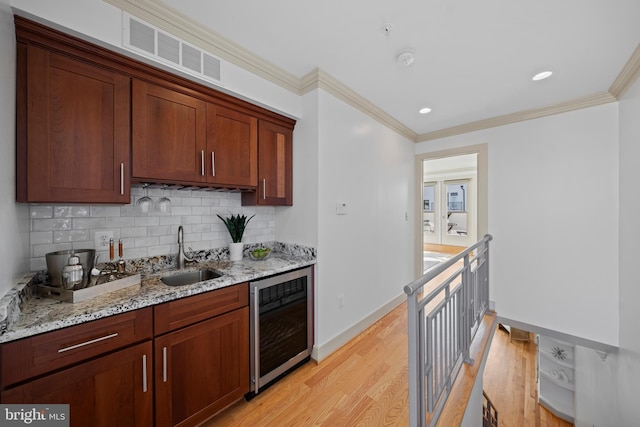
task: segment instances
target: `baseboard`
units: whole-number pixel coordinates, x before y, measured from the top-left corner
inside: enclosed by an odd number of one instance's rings
[[[360,321],[320,346],[316,345],[313,346],[311,356],[316,362],[320,362],[354,338],[360,334],[395,308],[406,300],[406,294],[402,293],[364,318]]]

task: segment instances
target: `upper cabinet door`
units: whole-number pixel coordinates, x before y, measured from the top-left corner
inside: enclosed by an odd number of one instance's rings
[[[182,93],[139,80],[133,79],[132,99],[132,177],[137,181],[200,182],[206,181],[205,173],[207,156],[206,149],[206,102]]]
[[[124,75],[36,47],[20,45],[18,49],[18,134],[17,141],[18,163],[18,180],[27,180],[18,185],[17,198],[19,202],[119,203],[129,203],[130,79]]]
[[[207,125],[208,129],[207,136],[207,157],[207,182],[232,186],[251,187],[255,188],[257,184],[258,166],[257,168],[258,131],[257,118],[243,113],[212,104],[207,104]]]
[[[292,138],[293,132],[291,128],[260,120],[259,125],[258,158],[258,186],[256,192],[242,194],[242,205],[292,206]]]

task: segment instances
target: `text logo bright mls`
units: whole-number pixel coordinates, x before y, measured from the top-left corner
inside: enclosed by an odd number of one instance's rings
[[[69,427],[69,405],[64,404],[48,405],[31,405],[9,404],[0,405],[0,424],[3,426],[21,426],[30,425],[42,427]]]

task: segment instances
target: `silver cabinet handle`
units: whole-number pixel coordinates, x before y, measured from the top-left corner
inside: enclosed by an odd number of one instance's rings
[[[267,199],[266,198],[266,179],[267,178],[263,179],[263,200]]]
[[[143,387],[143,392],[147,392],[148,387],[147,386],[147,356],[143,355],[142,363],[143,363],[142,377]]]
[[[213,151],[211,153],[212,171],[212,176],[216,177],[215,176],[215,155]]]
[[[204,150],[201,150],[201,176],[205,176],[205,163],[204,154]]]
[[[61,353],[79,348],[88,345],[95,343],[112,338],[118,336],[118,333],[114,333],[109,335],[108,335],[87,341],[77,344],[66,347],[63,348],[58,350],[58,353]]]
[[[120,194],[122,195],[126,194],[124,192],[124,163],[121,163],[120,166]]]
[[[165,347],[163,347],[163,358],[162,362],[163,376],[163,382],[167,383],[167,348]]]

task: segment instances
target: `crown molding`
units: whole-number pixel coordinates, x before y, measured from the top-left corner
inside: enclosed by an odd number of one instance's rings
[[[640,77],[640,45],[639,43],[635,50],[609,89],[609,92],[619,101]]]
[[[300,94],[299,85],[300,79],[243,47],[225,38],[220,34],[205,27],[165,4],[159,0],[103,0],[103,1],[144,20],[209,52],[235,65],[261,77],[294,93]]]
[[[303,95],[317,88],[321,88],[415,143],[417,134],[399,121],[333,77],[319,69],[314,70],[301,78],[295,76],[274,65],[241,46],[225,38],[218,33],[208,29],[179,12],[166,5],[160,0],[103,0],[103,1],[144,20],[217,56],[298,95]]]
[[[233,64],[298,95],[302,95],[319,88],[324,90],[405,137],[414,142],[423,142],[543,117],[618,101],[640,77],[640,43],[625,65],[608,91],[556,104],[490,118],[421,134],[417,133],[327,73],[318,68],[299,78],[224,37],[218,33],[207,28],[165,4],[162,0],[103,0],[103,1],[144,20],[199,47]]]
[[[418,135],[416,142],[423,142],[452,136],[486,129],[524,121],[558,114],[613,102],[618,100],[608,92],[601,93],[539,108],[531,109],[490,118]]]
[[[316,69],[304,76],[300,79],[301,94],[305,94],[317,88],[322,89],[330,94],[355,108],[415,143],[417,134],[412,130],[348,87],[341,82],[317,67]]]

